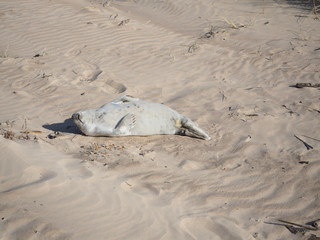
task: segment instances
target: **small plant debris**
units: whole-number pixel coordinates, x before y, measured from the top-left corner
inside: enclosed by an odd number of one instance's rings
[[[9,120],[5,122],[6,126],[6,128],[5,129],[1,128],[1,134],[5,137],[3,138],[8,139],[13,140],[14,136],[14,133],[12,129],[13,129],[13,125],[14,121],[9,121]]]
[[[245,27],[247,27],[243,24],[238,24],[238,25],[234,23],[234,22],[228,19],[224,18],[224,20],[231,28],[235,29],[239,29]]]
[[[214,28],[215,27],[211,26],[211,29],[207,32],[203,34],[200,38],[208,38],[206,39],[213,38],[215,35]]]
[[[130,19],[125,19],[127,20],[122,20],[118,25],[118,26],[122,26],[128,24],[130,21]]]
[[[302,142],[307,149],[308,150],[313,149],[313,147],[309,144],[303,140],[299,137],[295,135],[293,136],[298,139],[298,140]]]
[[[106,7],[110,6],[110,5],[113,0],[109,0],[105,1],[102,5],[104,6],[102,7]]]
[[[309,164],[309,161],[299,161],[299,164]]]
[[[194,53],[199,47],[197,43],[196,42],[192,44],[191,44],[188,49],[188,53]]]
[[[0,135],[4,135],[2,136],[6,139],[13,140],[28,140],[32,139],[36,141],[38,136],[29,134],[36,134],[43,133],[40,131],[32,130],[28,130],[27,122],[26,118],[20,130],[21,131],[14,131],[13,128],[15,121],[9,121],[9,120],[4,123],[0,123]]]

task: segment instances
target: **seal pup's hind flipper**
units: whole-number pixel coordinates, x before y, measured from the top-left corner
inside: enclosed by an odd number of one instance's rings
[[[184,135],[185,134],[187,136],[198,138],[206,140],[210,140],[211,139],[209,135],[203,130],[195,123],[189,119],[185,117],[184,116],[181,120],[182,129]]]
[[[119,121],[116,125],[114,131],[115,134],[124,135],[130,135],[130,131],[136,124],[136,118],[134,114],[129,113],[119,120]]]

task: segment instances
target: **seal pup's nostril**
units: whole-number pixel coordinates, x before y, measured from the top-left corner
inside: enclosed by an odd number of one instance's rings
[[[80,116],[80,114],[79,113],[75,113],[72,115],[72,119],[77,120],[79,120]]]
[[[80,122],[82,123],[80,124],[84,124],[82,120],[79,118],[81,117],[80,113],[74,113],[72,116],[72,118],[75,122],[76,120]]]

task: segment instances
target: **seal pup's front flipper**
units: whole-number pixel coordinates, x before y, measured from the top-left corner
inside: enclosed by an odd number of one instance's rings
[[[114,134],[117,135],[131,135],[130,129],[131,130],[136,124],[136,118],[134,114],[129,113],[119,120],[119,121],[116,125],[114,130]]]
[[[186,135],[187,136],[198,138],[206,140],[210,140],[211,139],[209,135],[203,130],[195,123],[189,119],[185,117],[184,116],[181,120],[182,133]]]
[[[127,102],[133,102],[140,101],[140,99],[139,98],[135,98],[131,96],[127,95],[124,95],[120,97],[111,101],[112,103],[119,104]]]

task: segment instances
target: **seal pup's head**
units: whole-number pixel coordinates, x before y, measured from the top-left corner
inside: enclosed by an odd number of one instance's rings
[[[74,122],[81,131],[86,135],[90,135],[92,130],[92,126],[94,126],[94,121],[95,111],[93,110],[87,110],[85,111],[81,111],[77,112],[72,115],[72,118]]]

